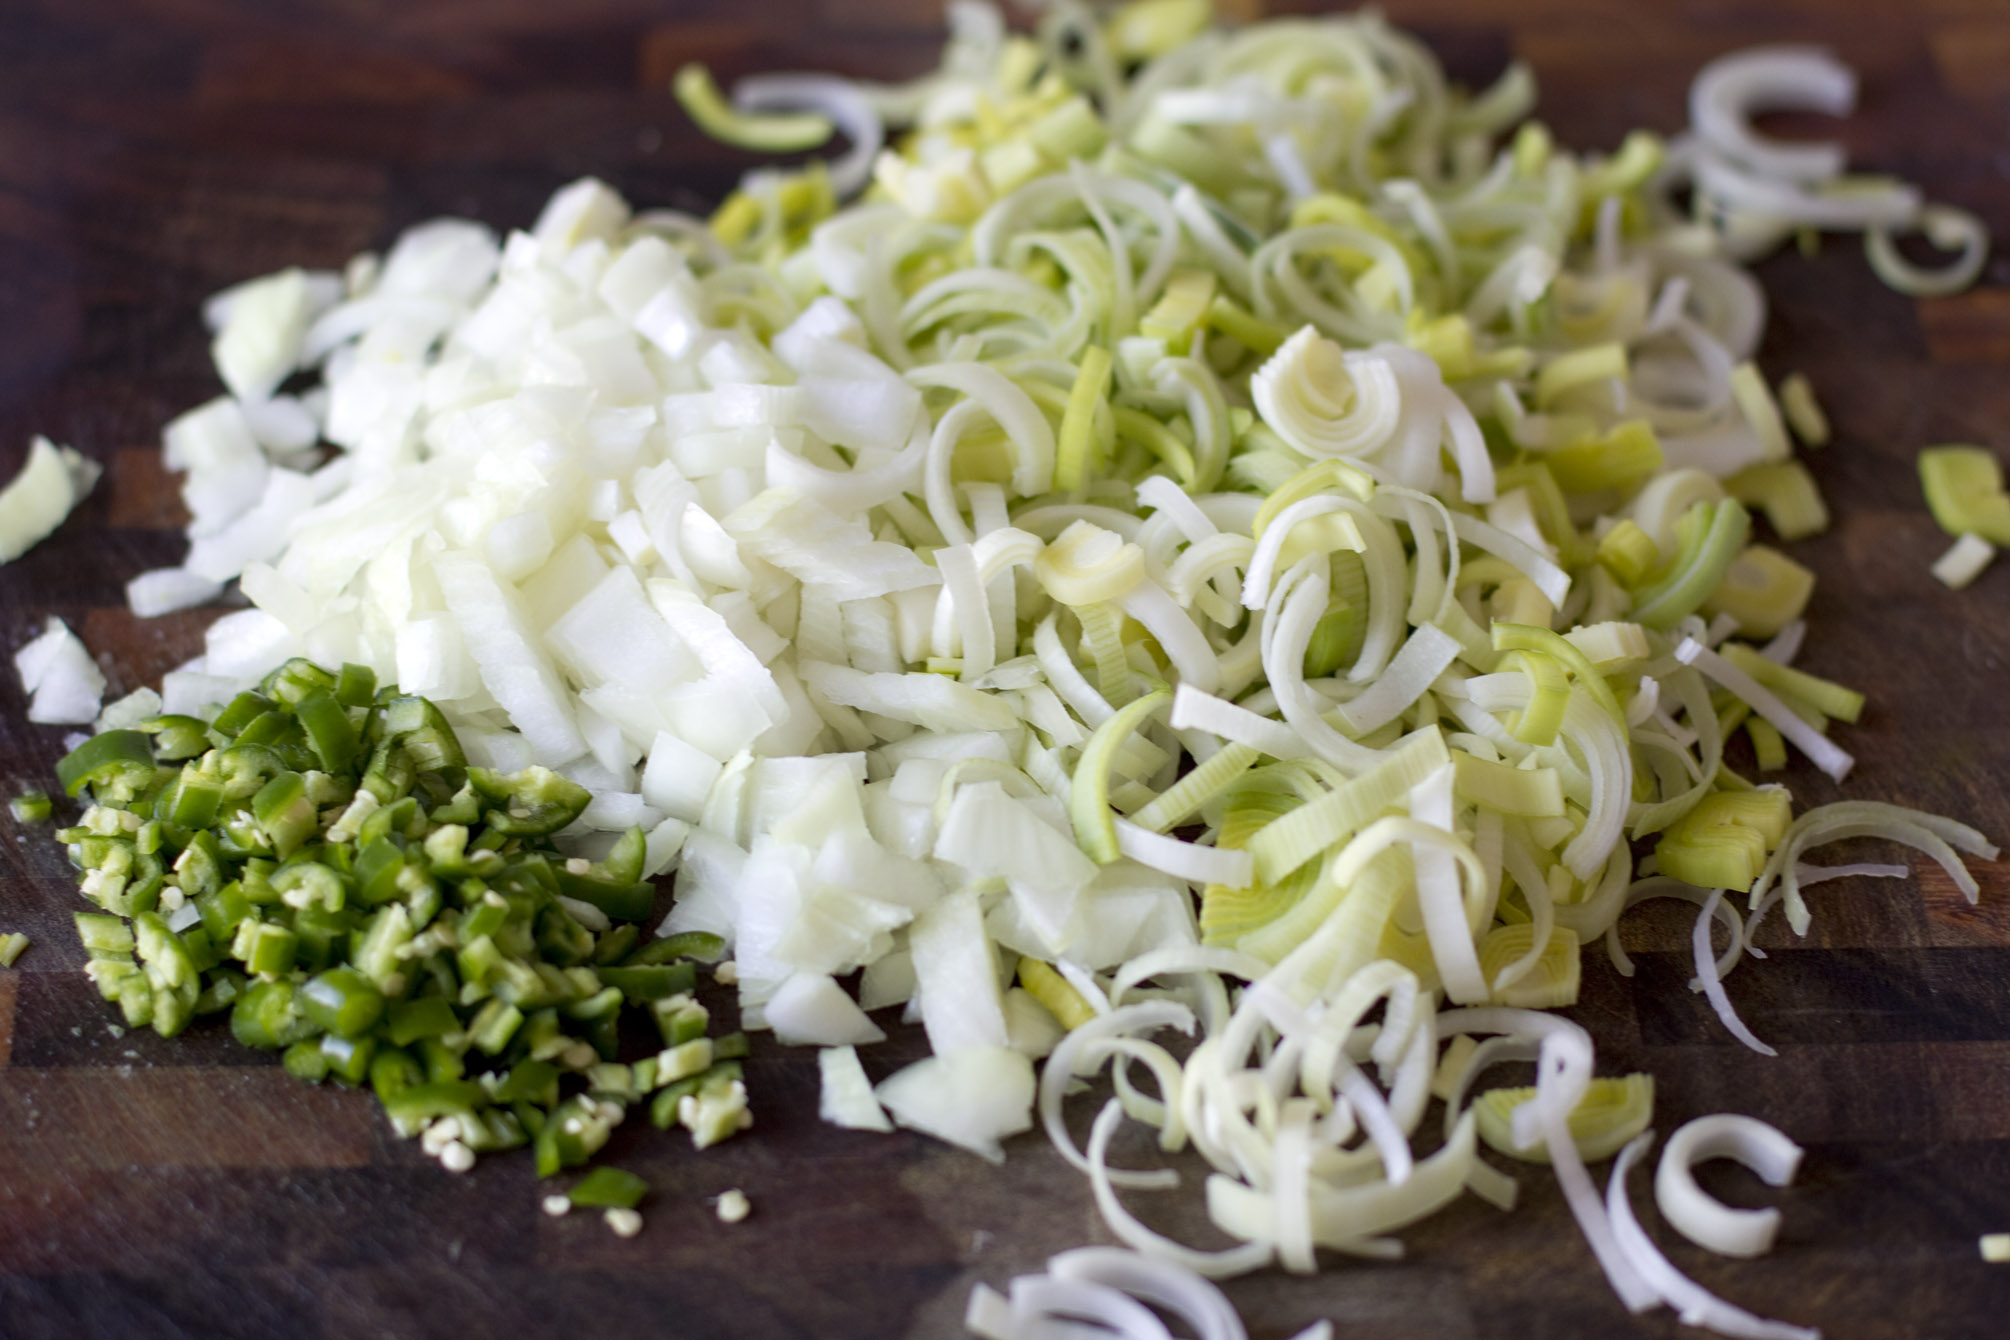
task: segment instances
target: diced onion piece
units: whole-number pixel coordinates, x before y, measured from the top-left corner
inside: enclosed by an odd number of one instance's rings
[[[88,724],[97,718],[106,681],[85,647],[63,621],[51,615],[42,634],[21,648],[13,659],[24,690],[32,696],[27,715],[30,722],[52,724]]]
[[[818,1054],[821,1081],[819,1113],[822,1120],[846,1128],[886,1132],[894,1128],[875,1098],[854,1047],[846,1045],[821,1049]]]
[[[1031,1062],[1024,1054],[1006,1047],[972,1047],[953,1050],[912,1063],[878,1085],[873,1094],[897,1122],[958,1145],[994,1163],[1003,1162],[1002,1138],[1029,1129],[1034,1086]]]
[[[148,618],[210,602],[220,595],[223,588],[221,583],[181,568],[162,568],[143,573],[127,582],[126,589],[128,606],[137,617]]]
[[[1934,577],[1952,590],[1964,589],[1980,576],[1996,556],[1996,547],[1971,531],[1958,537],[1954,543],[1932,566],[1931,570]]]

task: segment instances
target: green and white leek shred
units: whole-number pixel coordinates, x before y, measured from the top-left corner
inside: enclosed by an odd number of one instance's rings
[[[1637,887],[1630,840],[1657,839],[1658,894],[1685,871],[1809,916],[1795,862],[1815,840],[1893,836],[1950,865],[1995,848],[1950,821],[1865,803],[1801,815],[1734,772],[1740,724],[1770,753],[1789,741],[1839,778],[1850,758],[1827,734],[1840,687],[1789,670],[1813,576],[1755,539],[1750,504],[1786,539],[1826,521],[1754,359],[1765,304],[1734,259],[1803,226],[1869,226],[1881,268],[1930,289],[1887,245],[1906,226],[1954,246],[1974,241],[1899,185],[1840,182],[1839,156],[1756,137],[1742,109],[1791,103],[1846,111],[1855,84],[1820,52],[1734,57],[1698,81],[1698,135],[1572,156],[1536,121],[1525,67],[1476,94],[1451,86],[1425,47],[1370,13],[1212,29],[1206,5],[1144,0],[1103,15],[1056,3],[1029,37],[965,0],[939,70],[905,86],[783,78],[702,110],[745,142],[812,143],[825,119],[886,150],[873,162],[754,171],[711,219],[640,211],[594,179],[563,188],[527,233],[439,220],[335,275],[291,272],[218,299],[219,360],[239,391],[178,419],[166,436],[195,521],[187,567],[157,584],[200,594],[234,577],[254,607],[216,621],[204,657],[166,676],[165,711],[220,700],[288,655],[361,663],[445,708],[476,763],[556,768],[597,795],[568,840],[589,856],[637,823],[680,895],[666,928],[728,937],[746,1024],[826,1047],[827,1114],[850,1127],[900,1121],[993,1157],[1041,1111],[1125,1244],[1209,1275],[1315,1267],[1315,1251],[1394,1257],[1398,1230],[1468,1191],[1510,1205],[1515,1182],[1479,1157],[1480,1144],[1549,1162],[1622,1299],[1723,1321],[1642,1254],[1583,1170],[1652,1122],[1650,1080],[1592,1080],[1589,1037],[1546,1010],[1576,1000],[1580,945],[1608,934]],[[1108,1169],[1103,1154],[1126,1119],[1206,1157],[1208,1209],[1239,1246],[1205,1251],[1168,1240],[1129,1213],[1119,1189],[1178,1180]],[[905,1005],[936,1053],[867,1091],[853,1048],[881,1035],[861,1011]],[[1083,1154],[1060,1119],[1068,1081],[1115,1066],[1116,1096]],[[1477,1090],[1481,1067],[1536,1060],[1532,1091]],[[1811,442],[1827,431],[1798,385],[1786,415]],[[1418,1136],[1432,1092],[1455,1095],[1440,1135]],[[1670,193],[1693,180],[1700,218],[1684,218]],[[297,369],[319,374],[313,390],[275,394]]]

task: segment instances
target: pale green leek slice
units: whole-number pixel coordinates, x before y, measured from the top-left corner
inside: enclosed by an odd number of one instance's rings
[[[1142,550],[1116,533],[1086,520],[1076,520],[1038,554],[1033,571],[1042,588],[1058,602],[1079,608],[1119,600],[1146,577]]]
[[[746,114],[732,107],[719,90],[707,66],[688,62],[677,71],[671,87],[690,118],[711,137],[734,147],[769,153],[803,152],[820,147],[835,133],[834,122],[819,112]]]
[[[1453,754],[1456,792],[1465,799],[1496,813],[1526,817],[1555,817],[1564,814],[1564,801],[1557,772],[1552,768],[1523,769],[1501,762],[1487,760],[1461,750]]]
[[[1259,882],[1269,884],[1354,836],[1385,811],[1403,806],[1411,789],[1436,769],[1452,761],[1440,730],[1430,726],[1401,738],[1374,767],[1319,797],[1278,818],[1251,837],[1247,845],[1255,861]]]
[[[1778,387],[1778,400],[1786,421],[1796,436],[1808,447],[1824,446],[1831,438],[1831,426],[1805,374],[1795,372],[1786,377]]]
[[[1570,929],[1552,924],[1538,956],[1528,962],[1541,928],[1532,922],[1498,925],[1479,942],[1478,953],[1481,970],[1490,984],[1526,961],[1527,965],[1507,986],[1494,988],[1494,1003],[1522,1008],[1553,1009],[1575,1004],[1579,996],[1582,958],[1578,936]]]
[[[1108,351],[1092,344],[1083,350],[1077,376],[1067,400],[1056,441],[1054,484],[1057,490],[1069,491],[1081,489],[1089,479],[1101,473],[1102,458],[1108,447],[1098,423],[1114,428],[1104,409],[1114,363]]]
[[[1581,1157],[1589,1163],[1609,1158],[1648,1127],[1653,1118],[1654,1082],[1651,1074],[1634,1073],[1621,1077],[1592,1079],[1568,1119],[1568,1132]],[[1535,1097],[1534,1087],[1493,1089],[1478,1096],[1472,1105],[1481,1139],[1495,1151],[1526,1162],[1547,1164],[1551,1157],[1541,1141],[1522,1146],[1513,1140],[1512,1117],[1514,1110]]]
[[[1077,841],[1083,852],[1100,864],[1110,864],[1120,857],[1115,819],[1109,800],[1110,776],[1118,751],[1154,712],[1171,701],[1172,691],[1162,688],[1132,700],[1097,727],[1083,747],[1075,770],[1069,800],[1069,813]]]
[[[1097,1016],[1094,1008],[1051,964],[1035,958],[1021,956],[1017,966],[1017,978],[1028,993],[1051,1013],[1068,1030],[1077,1029]]]
[[[1777,729],[1762,717],[1752,716],[1744,722],[1744,728],[1753,745],[1759,771],[1764,772],[1783,770],[1787,763],[1787,753],[1784,740]]]
[[[1258,750],[1246,744],[1230,742],[1188,771],[1175,783],[1130,817],[1140,826],[1156,832],[1163,832],[1183,822],[1228,789],[1262,756]]]
[[[1659,552],[1652,537],[1632,518],[1624,518],[1611,526],[1599,541],[1595,553],[1596,559],[1621,585],[1629,588],[1638,586],[1659,561]]]
[[[1820,714],[1854,724],[1858,719],[1865,704],[1864,695],[1840,685],[1769,659],[1754,649],[1738,643],[1727,643],[1718,650],[1724,658],[1784,699],[1805,704]]]
[[[1544,453],[1542,459],[1560,487],[1570,493],[1626,488],[1656,473],[1665,463],[1665,455],[1655,430],[1644,420],[1633,419],[1619,423],[1602,436]]]
[[[1537,373],[1536,396],[1538,407],[1547,410],[1566,393],[1592,383],[1616,379],[1622,381],[1630,380],[1630,369],[1625,346],[1616,342],[1608,342],[1570,351],[1551,360]]]
[[[1139,321],[1139,333],[1146,337],[1164,340],[1169,350],[1183,353],[1190,344],[1195,332],[1208,318],[1209,309],[1216,295],[1217,277],[1212,270],[1180,269],[1172,273],[1158,302]]]
[[[1982,447],[1969,445],[1946,445],[1926,448],[1918,454],[1918,469],[1928,505],[1937,523],[1951,536],[1973,533],[1994,545],[2010,545],[2010,496],[2005,493],[2002,466],[1994,453]]]
[[[1771,637],[1802,616],[1816,583],[1814,573],[1783,553],[1764,545],[1752,544],[1736,557],[1726,570],[1723,579],[1700,608],[1707,615],[1727,614],[1737,620],[1739,633],[1749,637]]]
[[[1637,592],[1632,617],[1646,627],[1665,630],[1698,609],[1722,582],[1725,573],[1745,546],[1749,535],[1749,518],[1742,504],[1729,498],[1715,504],[1699,503],[1685,513],[1678,527],[1678,553],[1663,573]]]
[[[1825,530],[1829,521],[1828,512],[1812,474],[1798,461],[1768,463],[1750,467],[1725,481],[1726,492],[1748,506],[1760,509],[1781,539],[1790,541],[1805,538]]]
[[[1502,657],[1501,671],[1517,670],[1525,676],[1529,687],[1528,701],[1521,709],[1511,728],[1514,738],[1526,744],[1544,746],[1554,742],[1569,700],[1569,683],[1562,664],[1555,658],[1540,651],[1515,650]]]
[[[1655,848],[1659,872],[1701,888],[1721,888],[1739,892],[1750,889],[1791,822],[1791,797],[1782,789],[1719,792],[1704,798],[1690,813],[1667,828]]]
[[[1623,730],[1626,725],[1625,712],[1611,688],[1588,655],[1570,638],[1541,627],[1497,622],[1491,628],[1492,645],[1496,651],[1541,653],[1559,663],[1591,696]],[[1607,625],[1612,629],[1632,628],[1638,633],[1637,625]],[[1616,657],[1624,660],[1632,657]]]

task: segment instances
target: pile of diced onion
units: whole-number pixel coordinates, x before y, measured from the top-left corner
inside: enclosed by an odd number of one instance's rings
[[[745,1025],[823,1049],[824,1115],[849,1127],[911,1126],[994,1159],[1037,1120],[1086,1176],[1121,1251],[1079,1256],[972,1304],[982,1334],[1034,1336],[1052,1315],[1163,1336],[1153,1303],[1215,1337],[1242,1331],[1205,1277],[1401,1253],[1397,1231],[1468,1193],[1507,1209],[1517,1184],[1479,1151],[1550,1165],[1620,1298],[1741,1336],[1807,1334],[1750,1317],[1675,1273],[1633,1217],[1623,1179],[1653,1120],[1648,1076],[1594,1078],[1590,1035],[1551,1010],[1576,1000],[1582,947],[1645,897],[1697,903],[1694,985],[1747,1043],[1720,977],[1749,949],[1736,898],[1807,924],[1806,885],[1903,868],[1806,866],[1808,846],[1851,836],[1911,841],[1975,890],[1956,853],[1995,854],[1962,824],[1861,801],[1802,815],[1734,769],[1726,742],[1745,728],[1763,768],[1793,746],[1840,781],[1851,761],[1825,730],[1862,700],[1794,668],[1811,573],[1752,534],[1748,504],[1789,540],[1826,519],[1788,434],[1827,436],[1805,382],[1778,400],[1754,365],[1762,295],[1731,259],[1804,227],[1867,226],[1878,265],[1918,282],[1889,239],[1908,226],[1964,248],[1974,237],[1896,186],[1851,184],[1834,147],[1767,141],[1746,118],[1766,105],[1848,110],[1855,82],[1823,53],[1784,49],[1722,61],[1697,82],[1694,137],[1573,158],[1534,121],[1526,69],[1470,96],[1413,39],[1369,14],[1211,29],[1206,4],[1141,0],[1105,18],[1055,5],[1034,37],[1010,35],[989,5],[957,3],[942,68],[900,88],[805,76],[750,82],[710,118],[750,143],[812,142],[827,115],[854,145],[832,168],[756,171],[710,222],[632,206],[593,179],[560,190],[528,232],[438,220],[336,273],[283,272],[222,293],[209,310],[226,394],[174,421],[165,437],[192,518],[186,563],[133,581],[140,614],[213,600],[233,580],[251,605],[215,621],[203,656],[108,710],[108,722],[218,703],[290,655],[361,663],[448,711],[474,763],[554,768],[595,793],[567,841],[591,855],[637,824],[678,895],[665,931],[713,931],[730,941]],[[1673,1226],[1720,1251],[1762,1251],[1779,1216],[1728,1210],[1697,1191],[1688,1162],[1729,1152],[1783,1183],[1798,1151],[1755,1122],[1723,1117],[1663,1158],[1660,1203]],[[1235,1246],[1206,1250],[1162,1237],[1125,1205],[1180,1181],[1171,1169],[1113,1169],[1107,1152],[1126,1121],[1207,1160],[1206,1210]],[[933,1054],[872,1085],[861,1057],[891,1007],[923,1026]],[[1114,1089],[1080,1146],[1063,1110],[1078,1079],[1108,1071]],[[1533,1089],[1483,1088],[1489,1067],[1534,1062]],[[1604,1197],[1585,1167],[1624,1149]]]

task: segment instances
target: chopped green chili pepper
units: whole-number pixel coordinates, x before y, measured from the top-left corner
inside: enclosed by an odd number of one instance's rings
[[[16,822],[22,824],[47,822],[52,817],[53,805],[48,795],[40,791],[27,791],[10,802],[10,810]]]
[[[334,697],[346,707],[370,707],[376,691],[376,674],[369,667],[352,663],[346,663],[340,667],[334,689]]]
[[[641,1177],[609,1165],[601,1165],[590,1172],[567,1193],[572,1205],[583,1208],[610,1208],[633,1209],[648,1192],[648,1184]]]
[[[375,1025],[384,1012],[385,998],[372,981],[354,968],[338,967],[324,971],[309,980],[300,990],[300,1007],[310,1020],[327,1032],[349,1038],[361,1037]]]
[[[98,734],[80,744],[56,763],[57,776],[67,795],[75,797],[87,786],[95,792],[121,785],[137,786],[154,775],[156,764],[150,738],[139,730],[114,730]]]
[[[486,768],[473,767],[468,770],[471,783],[489,805],[487,821],[491,828],[513,836],[539,836],[553,833],[573,822],[584,810],[591,797],[586,788],[543,767],[535,765],[518,773],[502,774]]]
[[[295,659],[220,710],[213,721],[167,714],[87,740],[58,767],[65,789],[92,799],[76,825],[58,832],[99,911],[75,916],[90,979],[128,1024],[173,1035],[199,1014],[225,1012],[240,1043],[280,1052],[286,1070],[304,1079],[372,1087],[397,1132],[410,1137],[444,1116],[457,1122],[450,1136],[475,1152],[535,1143],[541,1174],[585,1163],[605,1144],[620,1109],[659,1093],[658,1076],[687,1075],[664,1092],[706,1104],[683,1119],[701,1141],[738,1128],[745,1105],[719,1057],[745,1054],[743,1039],[705,1040],[710,1014],[691,998],[698,975],[688,957],[719,958],[719,938],[693,934],[645,943],[633,921],[652,914],[657,890],[642,878],[648,837],[632,828],[594,865],[565,859],[548,838],[584,811],[587,789],[542,767],[509,774],[470,767],[444,712],[353,665],[334,673]],[[673,1054],[619,1061],[622,1015],[646,1007]],[[582,902],[626,923],[595,935],[574,913]],[[162,908],[188,908],[177,932]],[[0,935],[0,958],[26,938]]]
[[[265,1049],[284,1047],[313,1035],[314,1026],[299,1009],[296,989],[290,981],[275,980],[254,983],[239,997],[233,1006],[231,1024],[233,1035],[244,1045]]]

